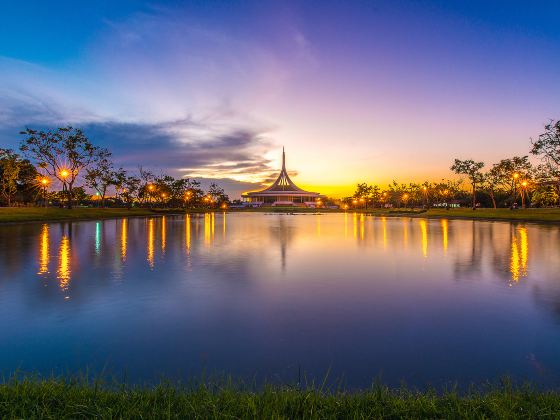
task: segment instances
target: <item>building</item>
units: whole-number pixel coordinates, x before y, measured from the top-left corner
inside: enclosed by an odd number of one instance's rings
[[[285,163],[285,153],[283,148],[282,159],[282,169],[276,181],[269,187],[264,190],[244,193],[242,195],[242,199],[254,206],[289,206],[316,207],[321,205],[322,196],[318,193],[305,191],[295,185],[288,175]]]

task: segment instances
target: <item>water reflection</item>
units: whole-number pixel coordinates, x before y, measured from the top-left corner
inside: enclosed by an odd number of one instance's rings
[[[38,274],[47,274],[49,271],[49,263],[50,259],[49,248],[49,226],[46,224],[42,226],[40,238],[39,264],[39,269]]]
[[[184,220],[185,226],[185,245],[187,254],[190,254],[191,246],[191,217],[188,213],[185,217],[185,222]]]
[[[419,220],[421,230],[422,238],[422,253],[424,257],[428,257],[428,234],[427,221],[423,219]]]
[[[154,256],[155,234],[155,221],[153,218],[149,218],[147,224],[148,222],[148,226],[147,249],[147,260],[150,267],[153,268],[154,266]]]
[[[514,231],[512,235],[511,246],[510,268],[511,274],[511,280],[515,283],[519,282],[521,277],[526,277],[528,273],[528,252],[529,248],[527,232],[527,228],[521,227]]]
[[[161,221],[162,226],[161,227],[161,246],[162,254],[165,254],[167,237],[167,233],[166,228],[167,230],[167,225],[166,220],[167,222],[166,216],[162,216]]]
[[[279,215],[221,213],[207,214],[125,219],[112,222],[12,226],[0,233],[0,328],[8,333],[8,341],[14,357],[0,351],[0,362],[9,369],[24,358],[33,369],[74,362],[76,351],[103,364],[107,359],[143,374],[192,369],[204,354],[210,368],[251,374],[253,369],[272,374],[299,364],[321,376],[334,359],[336,370],[347,372],[350,384],[368,384],[381,370],[387,379],[398,381],[413,372],[418,382],[448,375],[447,379],[497,378],[501,372],[531,374],[530,359],[560,373],[560,282],[559,227],[550,226],[446,220],[388,218],[357,214]],[[31,337],[46,340],[40,357],[32,353],[37,347]],[[347,346],[359,336],[360,346]],[[424,356],[420,364],[416,356],[420,350]],[[456,363],[448,364],[451,353]]]
[[[442,232],[442,240],[443,252],[445,256],[447,254],[448,242],[448,221],[447,219],[443,219],[441,220]]]
[[[126,261],[127,252],[128,224],[128,220],[125,218],[123,218],[121,224],[121,261],[124,262]]]
[[[66,291],[69,286],[71,278],[71,258],[70,241],[68,236],[64,235],[61,239],[58,253],[59,261],[57,273],[57,277],[59,281],[59,286],[61,290]]]

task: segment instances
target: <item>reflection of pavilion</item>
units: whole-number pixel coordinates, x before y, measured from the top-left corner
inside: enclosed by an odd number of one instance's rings
[[[295,185],[288,175],[285,164],[285,153],[283,149],[282,160],[282,169],[276,181],[269,187],[261,191],[249,192],[242,194],[242,198],[246,201],[255,205],[290,206],[296,206],[315,207],[317,202],[322,196],[318,193],[305,191]]]

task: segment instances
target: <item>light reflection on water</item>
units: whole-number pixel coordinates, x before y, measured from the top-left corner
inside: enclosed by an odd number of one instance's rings
[[[330,368],[334,377],[344,376],[348,387],[365,386],[381,372],[386,382],[397,384],[402,379],[419,386],[446,381],[480,381],[508,374],[555,386],[560,378],[560,279],[559,227],[551,226],[447,220],[372,217],[361,214],[303,215],[230,214],[226,212],[88,222],[5,226],[0,231],[0,326],[6,337],[0,349],[0,361],[5,370],[23,369],[44,372],[106,367],[127,372],[139,381],[154,379],[157,375],[182,376],[213,370],[249,377],[255,374],[290,382],[299,370],[320,378]]]

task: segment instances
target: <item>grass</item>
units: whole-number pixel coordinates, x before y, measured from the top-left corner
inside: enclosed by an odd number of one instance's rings
[[[560,208],[524,209],[510,210],[509,208],[489,209],[478,209],[474,211],[469,208],[447,209],[431,209],[421,214],[420,217],[437,218],[452,218],[471,219],[494,220],[526,221],[527,222],[560,222]]]
[[[182,387],[163,385],[147,388],[120,386],[107,387],[77,381],[58,379],[39,380],[29,379],[18,380],[12,379],[0,386],[0,418],[48,418],[52,419],[101,418],[187,418],[212,419],[216,418],[241,419],[285,419],[304,418],[308,419],[373,418],[399,419],[438,418],[560,418],[560,394],[552,391],[540,391],[529,386],[518,388],[508,385],[460,394],[454,391],[439,393],[432,391],[418,392],[404,389],[392,390],[383,386],[376,386],[360,392],[323,391],[316,389],[299,390],[295,388],[266,387],[259,391],[245,390],[231,386],[206,386]]]
[[[421,209],[406,209],[376,209],[358,210],[358,212],[377,216],[398,217],[402,216],[436,218],[516,221],[531,222],[560,223],[560,208],[538,209],[524,209],[512,210],[503,208],[499,209],[478,209],[474,211],[469,208],[458,208],[448,210],[442,209],[430,209],[426,211]],[[0,223],[29,222],[45,222],[87,220],[93,220],[137,216],[147,216],[157,214],[170,214],[185,213],[183,209],[151,209],[143,208],[130,210],[121,208],[75,208],[71,210],[55,208],[25,207],[0,208]],[[343,210],[333,209],[320,209],[289,207],[262,207],[264,208],[236,209],[228,210],[233,212],[262,213],[308,213],[339,213]],[[188,212],[208,212],[204,208]]]
[[[0,208],[0,223],[29,222],[71,221],[78,220],[93,220],[124,217],[153,215],[161,212],[161,210],[141,209],[108,208],[104,209],[100,208],[74,208],[70,210],[59,208],[23,207],[17,208],[13,207],[11,208]]]

